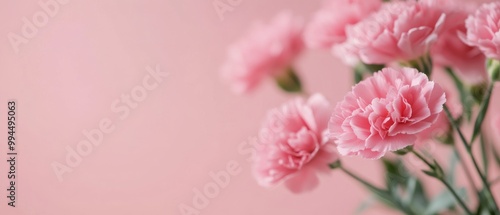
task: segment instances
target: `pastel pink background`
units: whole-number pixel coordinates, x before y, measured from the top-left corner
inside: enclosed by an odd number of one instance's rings
[[[37,1],[3,1],[0,10],[0,116],[0,214],[27,215],[148,214],[152,215],[181,214],[178,208],[180,204],[192,205],[193,188],[202,189],[204,185],[212,181],[208,173],[223,170],[232,159],[240,164],[242,172],[232,177],[229,185],[202,210],[200,214],[285,214],[292,215],[315,214],[352,214],[360,202],[367,198],[367,192],[338,171],[323,177],[321,185],[312,192],[301,195],[293,195],[281,186],[270,190],[259,187],[251,176],[247,156],[238,152],[239,145],[255,135],[267,110],[291,98],[278,91],[272,84],[266,83],[250,96],[240,97],[233,95],[221,81],[217,70],[224,59],[226,47],[244,33],[255,19],[267,20],[280,11],[287,9],[306,17],[319,6],[319,1],[293,0],[245,0],[231,12],[226,13],[224,21],[220,20],[210,1],[162,0],[135,1],[131,0],[72,0],[59,10],[28,44],[21,45],[19,54],[15,54],[6,35],[10,32],[20,34],[23,17],[31,18],[40,8]],[[352,81],[348,68],[324,51],[310,51],[299,60],[299,71],[308,90],[312,92],[322,92],[333,102],[339,101],[350,88]],[[64,175],[64,182],[59,182],[51,166],[51,162],[64,162],[66,145],[74,148],[84,137],[81,131],[97,128],[99,121],[106,116],[115,122],[116,130],[106,135],[102,144],[94,149],[72,173]],[[6,206],[7,165],[5,161],[6,141],[6,101],[13,98],[18,100],[18,178],[18,201],[15,210]],[[157,64],[170,75],[158,88],[150,92],[147,98],[123,122],[110,109],[111,103],[140,83],[146,74],[145,67]],[[374,162],[353,158],[349,158],[348,165],[371,180],[380,181],[379,166]],[[381,210],[373,210],[366,214],[382,214]]]

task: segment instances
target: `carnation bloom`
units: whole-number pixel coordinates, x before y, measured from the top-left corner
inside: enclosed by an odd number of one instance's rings
[[[334,45],[346,41],[346,34],[345,32],[346,26],[355,24],[369,15],[373,12],[379,9],[382,3],[381,0],[330,0],[325,2],[323,8],[315,13],[311,21],[308,25],[305,32],[305,40],[307,45],[312,48],[330,48]]]
[[[261,186],[271,186],[283,181],[288,189],[296,193],[306,191],[315,187],[318,183],[317,172],[329,172],[328,164],[336,161],[338,157],[331,144],[328,144],[328,139],[326,133],[331,107],[328,101],[321,95],[315,94],[306,101],[299,99],[294,100],[284,104],[281,108],[270,111],[267,119],[260,133],[259,143],[256,147],[256,152],[253,165],[253,174]]]
[[[462,35],[466,33],[465,21],[469,14],[467,8],[459,6],[458,7],[455,1],[443,0],[439,1],[432,1],[433,7],[441,9],[446,15],[446,20],[443,26],[442,32],[436,42],[431,49],[432,58],[434,63],[438,66],[444,67],[445,66],[453,68],[470,83],[478,83],[487,79],[486,67],[485,65],[486,59],[483,53],[476,47],[471,46],[462,41],[459,35]]]
[[[347,40],[341,45],[337,46],[334,50],[339,57],[348,58],[357,57],[363,62],[369,64],[384,64],[396,61],[403,61],[414,60],[426,54],[429,50],[430,45],[436,40],[439,33],[446,18],[446,15],[424,3],[409,0],[407,1],[397,1],[389,3],[383,5],[380,10],[355,25],[347,27]],[[350,58],[345,61],[352,61]]]
[[[441,112],[438,117],[435,123],[428,128],[417,134],[417,140],[415,146],[417,148],[422,145],[430,141],[434,141],[437,137],[442,139],[446,137],[446,135],[450,130],[452,128],[448,118],[445,112]],[[445,90],[446,96],[446,102],[451,113],[454,118],[459,117],[463,112],[461,104],[462,103],[458,100],[457,95],[452,94]]]
[[[345,96],[344,100],[337,104],[329,123],[330,136],[335,141],[339,153],[343,155],[359,155],[365,158],[376,159],[384,156],[386,152],[398,150],[414,144],[417,139],[417,134],[433,125],[443,109],[443,105],[446,101],[444,92],[440,86],[429,80],[425,74],[419,72],[415,69],[409,68],[396,69],[392,68],[385,68],[371,76],[353,87],[352,91]]]
[[[258,24],[252,29],[247,36],[243,38],[229,48],[227,59],[222,68],[222,75],[232,86],[233,90],[237,93],[244,93],[249,91],[256,87],[264,78],[271,76],[278,76],[284,73],[287,68],[301,52],[304,47],[302,36],[303,27],[301,21],[296,19],[289,13],[281,13],[268,25]]]
[[[467,33],[464,39],[464,41],[471,45],[476,46],[489,58],[500,60],[500,2],[496,1],[497,2],[486,3],[476,10],[474,14],[471,15],[467,18],[466,23]]]

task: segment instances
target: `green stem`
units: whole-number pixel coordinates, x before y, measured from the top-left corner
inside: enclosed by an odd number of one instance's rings
[[[434,169],[434,165],[432,164],[419,153],[416,151],[412,149],[411,152],[415,155],[421,160],[427,164],[431,169]]]
[[[342,166],[339,168],[346,173],[348,175],[365,186],[371,190],[381,190],[381,189],[376,187],[370,183],[358,176],[353,173]]]
[[[458,133],[462,143],[464,144],[464,146],[467,150],[469,152],[471,147],[469,145],[463,133],[459,127],[458,127],[457,123],[451,114],[451,113],[447,105],[445,103],[444,107],[443,107],[448,119],[452,126],[457,132]]]
[[[475,122],[473,134],[470,141],[470,145],[472,145],[474,141],[480,133],[482,124],[487,113],[492,93],[494,86],[495,81],[491,81],[489,85],[488,84],[488,89],[486,94],[481,104],[480,108],[479,113]]]
[[[454,154],[455,154],[460,162],[461,165],[467,178],[470,185],[474,190],[477,193],[479,193],[479,191],[476,186],[472,177],[472,175],[464,160],[456,147],[454,145],[453,150]]]
[[[440,175],[437,177],[436,178],[443,183],[452,194],[463,209],[468,215],[473,215],[473,214],[462,199],[456,192],[454,188],[444,179],[443,175]],[[419,153],[414,150],[412,150],[412,153],[415,155],[429,166],[429,168],[433,169],[437,168],[436,166],[432,164]]]
[[[453,188],[446,180],[442,179],[439,180],[450,190],[450,191],[457,200],[461,206],[465,211],[467,214],[471,215],[474,213],[472,213],[464,202],[456,192]]]
[[[455,84],[455,86],[460,95],[460,99],[463,107],[462,116],[466,116],[465,117],[469,122],[471,119],[472,111],[473,105],[472,105],[474,101],[473,100],[469,92],[466,88],[464,84],[460,79],[453,71],[451,68],[447,67],[445,69],[446,72],[451,78]]]
[[[473,155],[471,146],[467,141],[464,136],[463,133],[452,116],[448,108],[445,103],[444,108],[444,109],[449,120],[453,127],[457,132],[459,135],[461,140],[469,155],[470,156],[473,163],[476,171],[480,177],[484,187],[487,192],[490,205],[495,211],[495,214],[499,215],[500,213],[499,209],[494,196],[492,192],[488,182],[486,178],[483,174],[474,155]]]
[[[488,178],[489,174],[489,169],[488,171],[489,166],[488,159],[489,159],[488,154],[486,150],[486,142],[485,137],[483,133],[481,133],[480,136],[480,142],[482,161],[483,169],[485,177]]]
[[[477,162],[471,152],[470,153],[471,159],[473,162],[474,166],[480,177],[484,187],[488,194],[490,204],[493,208],[495,212],[495,214],[499,215],[500,213],[499,209],[494,196],[492,192],[487,178],[483,175]]]
[[[394,206],[402,211],[406,214],[411,215],[415,215],[417,214],[410,209],[410,208],[406,207],[399,202],[399,201],[392,198],[389,193],[385,190],[383,190],[373,185],[360,177],[348,170],[342,166],[338,167],[349,176],[365,186],[370,190],[376,194],[381,198],[382,198],[387,202],[394,205]]]

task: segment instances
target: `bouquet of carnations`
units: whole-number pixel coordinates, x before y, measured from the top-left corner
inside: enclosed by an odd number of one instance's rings
[[[260,132],[253,162],[253,175],[259,184],[266,187],[282,184],[294,193],[309,191],[318,185],[317,174],[342,171],[368,189],[380,203],[405,214],[500,214],[499,205],[494,193],[500,166],[500,155],[493,140],[485,131],[500,126],[499,119],[486,120],[495,83],[500,80],[500,1],[476,5],[450,0],[408,0],[404,1],[360,0],[329,0],[307,23],[287,12],[279,14],[268,24],[256,24],[248,35],[230,47],[226,62],[221,69],[223,76],[236,92],[242,94],[252,91],[264,80],[273,80],[280,89],[287,93],[295,94],[297,98],[269,112]],[[300,74],[293,65],[307,48],[328,50],[352,69],[355,86],[334,106],[320,93],[309,94],[301,83]],[[357,156],[381,163],[385,170],[386,182],[384,186],[376,186],[342,164],[342,156]],[[448,163],[439,162],[423,145],[430,143],[444,145],[451,155]],[[430,198],[426,191],[426,184],[422,175],[442,184],[443,192]],[[425,164],[424,168],[415,170],[403,161],[406,156],[413,156]],[[456,166],[460,167],[468,183],[465,187],[457,184]],[[440,73],[450,85],[433,78]],[[490,108],[490,112],[498,111]]]

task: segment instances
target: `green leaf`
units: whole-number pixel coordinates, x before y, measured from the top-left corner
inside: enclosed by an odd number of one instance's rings
[[[429,176],[436,178],[438,178],[438,176],[434,170],[422,170],[422,172]]]
[[[432,199],[431,203],[428,206],[424,213],[424,215],[431,215],[438,214],[444,211],[454,207],[457,203],[455,198],[452,193],[448,190],[445,190]],[[463,198],[466,197],[466,192],[465,188],[459,188],[461,189],[457,189],[457,194]]]
[[[385,169],[387,173],[398,174],[399,174],[399,166],[397,162],[400,162],[398,161],[393,161],[386,158],[382,158],[382,161]]]
[[[399,210],[411,211],[417,214],[421,214],[425,209],[428,204],[428,198],[423,186],[422,182],[416,177],[410,174],[408,170],[400,159],[392,160],[384,158],[382,161],[384,166],[385,172],[386,186],[391,197]]]
[[[438,178],[443,178],[445,175],[443,168],[440,166],[438,162],[434,159],[433,161],[435,169],[434,170],[435,173],[437,174]]]
[[[399,185],[406,185],[406,181],[409,175],[407,170],[401,160],[397,159],[399,160],[394,161],[387,159],[382,159],[386,173],[385,178],[386,176],[386,184],[389,190],[392,188],[396,187]]]
[[[412,176],[408,179],[407,183],[406,187],[407,187],[405,199],[404,197],[403,203],[409,207],[411,207],[419,214],[423,213],[423,212],[429,203],[429,201],[425,191],[422,184],[418,178],[413,176]]]
[[[457,153],[458,153],[455,149],[450,157],[449,166],[449,171],[447,175],[446,174],[446,179],[452,187],[453,186],[454,186],[456,182],[455,181],[456,176],[455,176],[457,164],[458,164],[458,157]]]
[[[417,190],[416,191],[417,185],[417,178],[413,177],[410,177],[407,181],[406,187],[407,189],[406,195],[403,198],[403,202],[406,204],[408,204],[412,202],[413,200],[413,198]]]
[[[379,201],[389,207],[393,208],[397,208],[397,206],[395,203],[396,201],[387,191],[379,189],[375,189],[368,187],[367,188],[376,196]]]
[[[375,200],[373,196],[369,196],[366,200],[362,201],[354,213],[354,214],[359,215],[360,215],[364,212],[370,208],[375,204]]]
[[[488,215],[495,214],[494,211],[489,209],[488,206],[488,201],[489,201],[486,196],[487,196],[485,188],[478,192],[479,204],[477,207],[475,214],[478,215]]]

